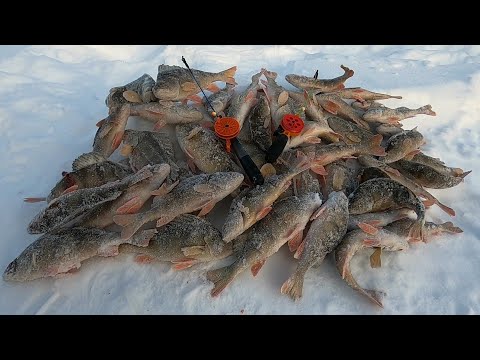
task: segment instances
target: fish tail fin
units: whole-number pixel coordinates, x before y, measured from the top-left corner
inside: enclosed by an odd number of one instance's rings
[[[385,150],[382,146],[381,148],[381,143],[384,137],[380,134],[376,134],[371,140],[369,144],[369,153],[372,155],[381,156],[385,156],[386,154]]]
[[[436,198],[436,203],[442,210],[448,214],[453,217],[455,216],[455,211],[451,208],[443,204],[437,199]]]
[[[150,241],[157,232],[157,230],[155,229],[148,229],[150,230],[145,230],[137,233],[132,236],[131,241],[133,245],[145,247],[148,246]]]
[[[424,221],[420,220],[417,220],[411,227],[409,232],[409,236],[412,240],[417,241],[424,241],[424,236],[423,231]]]
[[[235,263],[228,266],[214,270],[208,271],[206,275],[208,280],[214,283],[214,287],[211,291],[211,296],[216,297],[232,282],[236,274],[234,269]]]
[[[470,171],[464,172],[459,176],[463,179],[469,174],[473,171],[471,169]]]
[[[432,110],[432,106],[429,104],[420,108],[423,114],[427,115],[436,116],[436,113]]]
[[[444,223],[438,225],[438,226],[443,232],[456,233],[463,233],[463,231],[461,228],[454,226],[455,225],[451,222],[446,222]]]
[[[115,215],[112,220],[117,224],[123,227],[121,234],[121,239],[129,239],[143,224],[138,214],[130,214],[126,215]]]
[[[289,295],[293,300],[297,300],[301,298],[302,297],[304,278],[304,273],[302,273],[297,270],[292,276],[290,276],[288,280],[282,285],[281,289],[281,293]]]
[[[222,80],[226,82],[227,84],[236,85],[238,85],[237,84],[234,78],[235,74],[237,70],[237,66],[234,66],[230,68],[221,72]]]
[[[24,198],[24,202],[30,203],[34,203],[39,202],[46,201],[46,197],[26,197],[28,198]]]

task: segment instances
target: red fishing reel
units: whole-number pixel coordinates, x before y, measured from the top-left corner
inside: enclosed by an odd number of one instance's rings
[[[266,156],[266,161],[270,163],[274,163],[282,153],[287,143],[289,138],[299,135],[303,131],[304,127],[304,121],[298,115],[292,114],[287,114],[283,116],[281,123],[278,127],[273,134],[274,138],[270,147],[267,151]]]
[[[220,117],[222,118],[217,118],[214,124],[214,130],[217,136],[222,139],[226,140],[226,148],[227,152],[231,153],[231,140],[237,137],[240,131],[240,127],[239,123],[235,118],[227,117]]]

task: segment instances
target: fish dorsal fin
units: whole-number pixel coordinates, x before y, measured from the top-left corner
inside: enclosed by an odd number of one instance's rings
[[[81,155],[74,160],[72,164],[72,170],[75,171],[79,170],[83,168],[94,164],[101,163],[107,161],[107,158],[100,154],[95,152],[91,152],[89,153],[85,153]]]

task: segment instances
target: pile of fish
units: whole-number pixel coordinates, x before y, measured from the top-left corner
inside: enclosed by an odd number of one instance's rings
[[[206,278],[213,283],[212,296],[218,296],[239,274],[248,269],[256,276],[267,259],[287,244],[298,267],[279,290],[296,300],[302,297],[304,278],[310,268],[318,265],[332,252],[341,279],[378,306],[382,306],[382,291],[363,289],[353,278],[349,265],[353,255],[365,249],[372,249],[371,267],[381,267],[381,252],[406,250],[416,241],[427,242],[437,235],[462,233],[461,229],[448,222],[438,224],[426,221],[426,210],[434,204],[453,217],[454,210],[442,203],[426,189],[445,189],[458,185],[469,174],[420,151],[425,139],[417,129],[404,130],[401,121],[418,115],[436,116],[429,104],[416,109],[385,107],[378,100],[402,97],[372,92],[358,87],[347,88],[343,85],[355,72],[342,65],[343,75],[330,80],[291,74],[284,78],[293,86],[289,91],[277,83],[277,73],[263,69],[251,77],[251,82],[241,91],[235,89],[236,66],[217,73],[192,70],[197,82],[186,68],[161,64],[155,81],[148,73],[125,85],[112,88],[107,97],[108,116],[98,122],[92,152],[79,155],[46,197],[24,199],[29,203],[45,201],[45,206],[28,225],[29,234],[43,234],[9,264],[2,277],[7,281],[27,281],[75,272],[85,260],[98,256],[109,257],[124,253],[135,253],[135,261],[142,263],[157,261],[170,262],[177,271],[197,264],[232,257],[231,265],[206,272]],[[233,152],[227,152],[225,141],[217,137],[213,129],[216,114],[237,119],[241,129],[238,139],[264,176],[264,184],[253,186]],[[289,137],[282,154],[274,163],[266,163],[266,154],[272,143],[275,131],[286,114],[295,114],[304,121],[304,128],[298,135]],[[220,230],[215,227],[204,217],[221,201],[230,201],[230,206]],[[152,122],[151,132],[125,128],[133,116]],[[118,162],[109,160],[116,149],[125,158]],[[199,86],[210,93],[208,100],[203,97]],[[175,130],[175,138],[164,131],[169,127]],[[175,140],[184,154],[175,153]],[[219,88],[216,82],[226,83],[224,88]]]

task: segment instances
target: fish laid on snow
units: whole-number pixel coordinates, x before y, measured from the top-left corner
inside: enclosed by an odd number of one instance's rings
[[[118,255],[118,248],[120,244],[127,243],[134,244],[138,246],[147,246],[150,240],[154,235],[157,230],[149,230],[141,231],[129,240],[120,239],[120,233],[91,228],[78,228],[67,229],[59,231],[53,234],[47,233],[36,240],[30,245],[14,260],[7,267],[3,275],[4,281],[29,281],[46,277],[51,277],[56,275],[74,271],[80,267],[83,261],[96,256],[110,257]]]
[[[350,121],[344,119],[340,117],[328,114],[327,121],[330,128],[334,131],[341,136],[341,140],[348,144],[354,144],[364,142],[369,142],[373,140],[374,134],[369,130]]]
[[[388,124],[376,123],[372,123],[370,124],[375,124],[375,131],[380,134],[381,134],[385,137],[383,138],[388,138],[392,136],[400,133],[405,130],[403,130],[400,126],[396,125]]]
[[[411,209],[406,208],[402,209],[395,209],[381,212],[377,212],[367,213],[355,215],[350,215],[348,222],[348,231],[354,230],[360,228],[365,232],[365,229],[371,227],[376,228],[380,228],[401,219],[408,218],[412,211]],[[377,232],[369,230],[368,233]]]
[[[137,103],[141,102],[145,103],[152,102],[157,100],[153,94],[152,89],[156,81],[148,74],[145,74],[137,79],[123,86],[111,88],[105,101],[110,113],[124,104],[129,103]]]
[[[375,247],[388,251],[399,251],[408,249],[409,245],[406,239],[391,232],[385,229],[381,229],[374,235],[365,234],[361,229],[356,229],[348,233],[343,240],[335,250],[335,261],[337,269],[342,277],[350,287],[358,291],[378,306],[383,307],[381,300],[383,293],[379,291],[363,289],[356,281],[353,276],[350,269],[350,261],[357,252],[363,249]]]
[[[315,89],[321,92],[330,92],[344,88],[344,83],[346,80],[354,75],[354,71],[342,65],[340,67],[344,70],[344,74],[338,77],[331,79],[316,79],[313,77],[302,76],[302,75],[289,74],[285,76],[286,81],[298,88],[304,90],[310,90]]]
[[[397,96],[379,93],[372,92],[368,90],[358,87],[353,88],[346,88],[333,92],[338,96],[345,99],[353,99],[362,102],[376,100],[390,99],[393,98],[398,99],[402,99],[402,96]]]
[[[122,179],[102,185],[98,187],[81,189],[60,196],[52,201],[39,213],[35,217],[29,224],[27,229],[29,233],[34,234],[38,233],[51,232],[59,228],[70,225],[73,220],[80,216],[84,215],[96,206],[116,199],[120,196],[125,189],[152,175],[149,167],[146,167],[137,173],[128,176]]]
[[[272,210],[272,205],[278,198],[291,184],[293,177],[310,168],[310,161],[301,153],[299,153],[296,162],[288,172],[278,175],[268,176],[263,184],[245,190],[236,197],[232,202],[224,224],[222,229],[223,241],[230,242],[263,218]]]
[[[419,147],[425,143],[423,135],[415,129],[409,130],[405,130],[397,134],[390,137],[387,141],[385,149],[387,153],[383,160],[387,163],[391,163],[406,157],[410,157],[419,152]]]
[[[445,234],[453,234],[462,233],[463,231],[461,228],[457,227],[451,222],[447,222],[439,224],[426,221],[424,227],[424,232],[425,242],[430,241],[433,237]],[[387,230],[405,238],[408,238],[410,229],[414,224],[416,220],[408,219],[402,219],[385,226],[385,230]],[[416,239],[408,239],[413,241]]]
[[[170,165],[170,172],[168,178],[168,184],[173,183],[178,179],[179,173],[179,168],[176,162],[173,145],[169,135],[165,133],[127,129],[124,134],[123,139],[124,146],[121,150],[121,154],[128,157],[130,166],[134,171],[138,171],[147,165],[163,164],[164,163]]]
[[[445,163],[438,158],[434,158],[427,155],[421,152],[414,155],[411,161],[422,164],[426,165],[441,173],[448,175],[455,176],[462,176],[465,172],[460,168],[449,167],[445,165]]]
[[[159,100],[168,101],[180,101],[188,99],[201,91],[201,90],[193,78],[189,70],[185,68],[177,66],[172,66],[161,64],[158,68],[157,80],[153,88],[153,93]],[[192,69],[195,78],[203,89],[215,92],[221,90],[213,82],[222,81],[228,84],[237,85],[234,78],[236,71],[236,65],[226,70],[216,73],[206,72],[198,70]],[[193,96],[194,101],[201,100]]]
[[[232,255],[232,243],[227,244],[222,241],[220,232],[211,223],[204,219],[190,214],[184,214],[179,216],[165,226],[157,228],[157,232],[150,241],[148,247],[140,247],[129,244],[121,245],[119,249],[120,253],[137,253],[135,261],[141,263],[148,263],[152,261],[165,261],[172,262],[174,270],[180,270],[185,269],[197,263],[218,260],[226,257]]]
[[[464,179],[471,171],[464,172],[460,175],[454,176],[450,174],[446,174],[445,172],[440,172],[429,166],[419,163],[402,159],[390,164],[391,166],[399,171],[406,177],[423,186],[435,189],[444,189],[453,187],[461,183]]]
[[[248,117],[252,141],[263,151],[267,151],[272,143],[271,115],[270,110],[266,96],[260,96],[260,97],[257,103],[252,109]]]
[[[262,74],[265,76],[267,80],[261,80],[261,82],[264,86],[264,91],[266,95],[271,113],[272,129],[275,130],[281,122],[283,114],[286,112],[292,112],[290,111],[279,111],[282,107],[286,105],[289,98],[288,92],[281,86],[276,83],[276,79],[278,75],[276,72],[269,71],[265,69],[262,69]]]
[[[184,125],[177,125],[175,129],[177,139],[182,150],[186,156],[189,165],[193,172],[194,165],[204,173],[227,172],[231,171],[236,172],[243,172],[227,152],[224,144],[213,131],[196,124],[186,124]]]
[[[95,135],[93,146],[93,152],[99,153],[107,158],[117,149],[121,142],[130,114],[130,104],[124,104],[109,115],[106,119],[100,120],[97,124],[99,127]]]
[[[315,95],[316,100],[320,106],[330,113],[350,121],[350,120],[354,122],[358,125],[366,129],[369,129],[368,123],[362,119],[362,114],[356,109],[352,107],[342,99],[338,95],[330,93],[322,94]]]
[[[181,124],[205,122],[211,122],[211,120],[205,112],[195,107],[180,103],[168,101],[161,101],[145,104],[137,104],[131,105],[130,116],[138,116],[147,120],[155,123],[153,130],[158,130],[168,124],[172,125]]]
[[[417,219],[410,231],[410,236],[423,241],[423,226],[425,222],[425,207],[421,200],[409,189],[396,181],[385,178],[375,178],[361,183],[357,189],[349,196],[349,210],[350,214],[355,215],[373,212],[377,212],[397,208],[408,208],[414,210],[417,215]]]
[[[346,233],[349,215],[348,210],[348,200],[343,192],[334,192],[329,195],[328,199],[312,216],[313,221],[308,232],[303,241],[299,246],[294,256],[299,260],[297,267],[293,275],[282,285],[281,290],[282,294],[288,294],[294,301],[302,297],[304,277],[307,271],[313,266],[322,262],[327,255],[334,250],[341,241]]]
[[[138,212],[147,201],[153,196],[160,196],[169,192],[176,184],[162,184],[169,174],[171,167],[167,164],[158,164],[150,167],[147,166],[151,175],[130,186],[122,192],[120,196],[112,201],[104,202],[94,207],[83,216],[74,222],[74,226],[100,228],[104,228],[110,225],[114,224],[113,217],[119,214],[130,214]]]
[[[426,105],[416,109],[410,109],[406,107],[401,107],[393,109],[385,107],[378,107],[372,108],[367,110],[363,116],[363,120],[370,122],[372,121],[386,123],[392,123],[394,124],[405,119],[413,117],[417,115],[422,114],[433,116],[436,116],[436,114],[432,109],[432,105]]]
[[[117,163],[108,160],[102,155],[92,152],[80,155],[72,164],[72,172],[62,172],[62,178],[54,187],[46,198],[25,198],[25,201],[30,203],[44,201],[50,202],[63,194],[78,190],[79,189],[97,187],[112,181],[121,180],[132,173],[129,169]]]
[[[228,266],[207,272],[207,279],[214,283],[214,287],[211,292],[212,297],[218,296],[234,279],[238,275],[246,269],[251,268],[252,273],[255,277],[268,257],[277,252],[282,245],[289,241],[300,237],[313,212],[321,205],[321,200],[319,194],[315,193],[310,193],[297,197],[293,196],[279,201],[275,203],[272,210],[260,221],[253,226],[249,231],[242,249],[237,254],[237,258],[235,262]]]
[[[190,213],[200,210],[199,216],[203,216],[212,210],[216,203],[224,198],[238,188],[244,179],[243,174],[235,172],[219,172],[211,174],[202,174],[189,177],[184,179],[167,194],[163,196],[155,198],[150,210],[142,213],[129,215],[115,215],[114,222],[123,227],[122,234],[122,238],[128,238],[134,234],[142,225],[150,221],[157,220],[157,227],[167,224],[179,215],[186,213]]]
[[[384,107],[384,105],[378,102],[374,101],[365,101],[363,102],[359,101],[355,101],[350,104],[354,109],[360,110],[364,112],[369,109],[371,109],[379,107]]]
[[[348,145],[340,142],[322,146],[315,146],[314,153],[313,151],[308,153],[309,157],[313,158],[314,165],[312,166],[312,170],[321,175],[327,175],[324,166],[329,164],[339,159],[352,157],[353,155],[364,154],[369,154],[379,156],[385,156],[385,150],[380,146],[382,139],[382,135],[376,134],[369,143],[361,143]]]
[[[447,206],[443,204],[435,197],[414,181],[407,177],[403,175],[397,170],[387,165],[383,162],[376,159],[370,156],[361,156],[357,159],[362,165],[371,167],[369,166],[377,167],[381,170],[392,179],[403,185],[412,191],[415,195],[420,196],[425,199],[424,204],[426,206],[430,206],[436,204],[445,212],[451,216],[455,216],[455,211]]]

